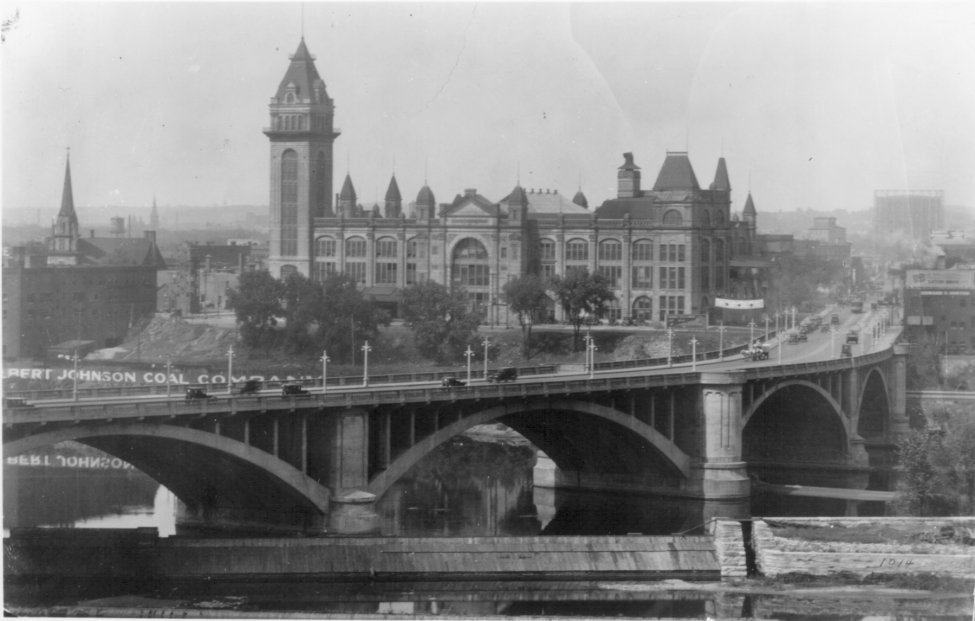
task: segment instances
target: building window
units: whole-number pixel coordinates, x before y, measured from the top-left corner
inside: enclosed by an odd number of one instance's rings
[[[323,282],[331,275],[337,273],[337,264],[331,260],[327,262],[316,262],[313,266],[313,279],[317,282]]]
[[[649,289],[653,287],[653,281],[652,276],[653,268],[650,266],[634,266],[632,269],[632,288],[641,289]]]
[[[554,277],[556,273],[556,267],[554,263],[543,263],[541,266],[541,276],[545,279],[550,279]]]
[[[355,283],[364,284],[366,281],[366,263],[359,261],[347,261],[345,265],[345,272]]]
[[[321,237],[316,240],[316,246],[315,253],[316,257],[336,257],[336,239],[329,237]]]
[[[668,315],[677,315],[684,314],[684,296],[660,296],[659,317],[660,321],[665,321]]]
[[[376,256],[383,258],[397,258],[397,243],[395,239],[391,237],[384,237],[376,240]]]
[[[281,255],[286,256],[293,256],[297,254],[298,250],[298,156],[294,150],[287,150],[282,154],[281,173]]]
[[[319,216],[323,216],[327,215],[326,203],[328,195],[326,191],[326,158],[324,152],[319,151],[317,155],[315,167],[313,172],[315,201],[314,204],[315,209],[314,213]]]
[[[653,261],[653,243],[649,240],[639,240],[632,245],[632,259],[635,261]]]
[[[346,240],[345,256],[355,258],[366,258],[366,240],[361,237],[351,237]]]
[[[414,238],[407,241],[407,246],[406,250],[407,258],[418,258],[418,245],[417,240]]]
[[[507,247],[502,246],[500,249],[500,258],[502,259],[506,259],[507,257]]]
[[[588,260],[588,242],[580,239],[574,239],[566,243],[566,261],[584,261]]]
[[[659,267],[660,278],[659,285],[661,289],[683,289],[685,286],[685,268],[681,267]]]
[[[406,280],[406,284],[409,285],[417,283],[417,263],[407,263],[405,276]]]
[[[466,238],[457,244],[453,251],[452,267],[452,282],[466,287],[475,286],[488,286],[490,281],[490,273],[487,250],[481,242],[472,238]]]
[[[298,274],[298,270],[296,266],[292,265],[283,265],[280,269],[280,279],[285,280],[292,275]]]
[[[619,241],[613,240],[604,240],[599,245],[598,257],[600,261],[622,261],[622,245]]]
[[[611,323],[616,323],[622,319],[622,311],[617,298],[609,301],[606,307],[607,313],[607,317]]]
[[[672,209],[665,212],[663,219],[663,225],[668,226],[681,226],[683,223],[683,218],[680,212],[676,209]]]
[[[642,321],[648,321],[652,320],[652,301],[650,297],[645,296],[641,296],[634,301],[633,306],[632,315],[634,319]]]
[[[554,261],[556,258],[556,245],[554,241],[547,239],[543,239],[540,243],[540,258],[544,261]]]
[[[620,281],[622,273],[622,267],[618,265],[599,265],[596,272],[607,279],[611,287],[616,288],[620,288]]]
[[[376,271],[375,276],[375,284],[396,284],[397,280],[397,264],[390,262],[378,262],[375,267]]]

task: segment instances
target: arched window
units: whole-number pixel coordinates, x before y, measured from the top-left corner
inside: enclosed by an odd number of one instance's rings
[[[281,256],[292,256],[297,255],[298,249],[298,158],[296,151],[288,149],[282,154],[281,169],[281,193],[280,197],[281,203]]]
[[[328,215],[326,205],[327,201],[326,182],[326,158],[323,151],[319,151],[316,159],[315,168],[313,172],[314,186],[314,213],[320,217]]]
[[[345,254],[346,258],[366,258],[366,240],[362,237],[351,237],[345,240]]]
[[[315,240],[315,252],[316,258],[335,257],[336,255],[336,240],[331,237],[321,237]]]
[[[481,242],[472,238],[465,238],[456,245],[453,251],[451,267],[452,282],[467,287],[487,287],[490,283],[490,269],[487,250]]]
[[[383,258],[391,258],[395,259],[397,256],[397,241],[392,237],[382,237],[376,241],[376,256]]]
[[[652,321],[652,301],[650,297],[644,296],[634,299],[632,310],[632,317],[637,320],[646,321]]]
[[[702,209],[701,222],[703,226],[710,226],[711,220],[709,211],[706,209]]]
[[[633,243],[631,252],[633,261],[652,261],[653,257],[653,244],[651,240],[641,239]]]
[[[681,226],[683,223],[683,218],[680,212],[675,209],[671,209],[664,213],[663,218],[663,224],[666,226]]]
[[[598,250],[598,257],[600,261],[622,261],[622,244],[616,240],[605,240],[600,242]]]
[[[715,212],[715,216],[714,221],[716,225],[720,225],[724,224],[725,220],[723,213],[720,209]]]
[[[700,259],[702,263],[706,264],[710,263],[711,259],[710,253],[711,249],[711,245],[709,239],[701,239],[701,252]]]
[[[566,252],[565,261],[588,261],[588,241],[581,239],[571,239],[566,244]]]
[[[407,258],[418,258],[418,243],[416,238],[410,238],[407,242],[406,250]]]
[[[556,258],[556,245],[554,241],[549,239],[542,239],[540,243],[540,258],[544,261],[554,261]]]

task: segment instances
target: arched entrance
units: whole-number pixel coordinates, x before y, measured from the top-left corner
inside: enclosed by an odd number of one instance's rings
[[[486,248],[479,240],[469,237],[461,240],[454,246],[451,257],[451,284],[455,286],[462,286],[467,291],[471,310],[486,316],[490,305],[490,292],[491,276],[489,255]]]

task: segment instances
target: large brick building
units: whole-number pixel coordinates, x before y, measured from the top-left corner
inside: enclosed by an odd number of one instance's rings
[[[156,244],[155,231],[146,231],[144,238],[111,238],[81,237],[74,205],[69,162],[67,163],[61,206],[47,244],[12,248],[4,258],[3,273],[3,356],[6,360],[24,358],[44,359],[49,349],[67,341],[81,341],[93,348],[111,346],[121,341],[134,322],[153,313],[156,307],[157,271],[166,267]]]
[[[395,305],[402,287],[428,279],[463,286],[490,323],[502,322],[505,311],[501,288],[511,278],[528,273],[561,274],[580,266],[609,277],[619,298],[611,317],[663,320],[674,315],[685,316],[709,313],[717,296],[750,297],[760,295],[754,262],[735,260],[756,256],[756,210],[750,194],[740,217],[731,213],[731,190],[725,159],[718,160],[713,182],[701,188],[686,152],[668,152],[652,188],[643,189],[640,170],[629,152],[617,172],[617,195],[592,211],[580,191],[570,201],[557,191],[525,190],[519,184],[503,199],[494,202],[470,188],[447,203],[437,203],[430,187],[424,183],[412,204],[404,206],[396,176],[390,180],[383,207],[362,208],[349,174],[332,203],[333,144],[339,133],[334,126],[334,105],[302,39],[270,104],[270,125],[263,130],[270,140],[270,245],[268,267],[276,278],[296,271],[318,280],[333,272],[349,273],[373,299]],[[553,302],[551,314],[560,315]]]

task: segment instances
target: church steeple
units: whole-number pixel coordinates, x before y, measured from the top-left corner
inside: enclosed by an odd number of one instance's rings
[[[400,216],[402,212],[402,197],[394,174],[391,179],[385,197],[385,202],[384,217],[389,218],[396,218]]]
[[[79,227],[74,205],[70,166],[70,152],[68,152],[66,163],[61,205],[53,227],[50,250],[53,255],[74,255],[77,250],[77,242],[79,235]],[[58,260],[57,263],[65,263],[65,260]]]

